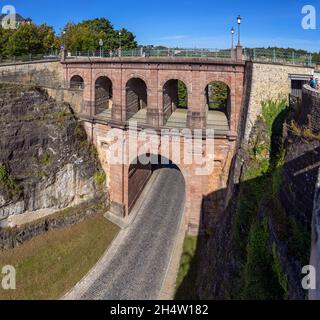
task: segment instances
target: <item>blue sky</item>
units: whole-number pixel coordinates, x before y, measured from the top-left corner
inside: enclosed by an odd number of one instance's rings
[[[7,0],[6,2],[1,1],[2,5],[9,4],[14,5],[18,13],[31,18],[37,23],[45,22],[55,27],[58,33],[67,21],[77,22],[86,19],[98,17],[105,17],[112,21],[115,28],[125,27],[134,33],[137,37],[137,41],[141,44],[161,44],[170,46],[218,48],[229,47],[231,42],[230,37],[230,30],[232,26],[236,26],[236,18],[239,13],[243,16],[242,35],[243,46],[275,46],[300,48],[315,51],[320,51],[320,1],[292,0],[271,1],[237,0],[156,0],[70,0]],[[316,6],[318,16],[317,30],[304,30],[301,26],[301,21],[303,17],[301,13],[302,7],[307,4]]]

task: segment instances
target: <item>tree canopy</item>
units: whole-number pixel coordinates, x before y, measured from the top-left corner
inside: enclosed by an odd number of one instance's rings
[[[22,24],[17,27],[17,29],[6,29],[0,28],[0,53],[2,57],[11,56],[19,56],[29,54],[36,54],[48,52],[52,49],[59,49],[59,42],[55,35],[53,28],[45,24],[39,25],[39,26],[32,24]]]
[[[74,51],[94,51],[100,49],[99,40],[103,39],[103,50],[114,50],[120,48],[120,37],[119,33],[121,32],[121,45],[124,50],[138,47],[133,33],[124,28],[119,30],[114,29],[110,21],[104,17],[91,20],[85,20],[77,24],[70,22],[66,24],[60,37],[56,35],[54,29],[46,24],[37,25],[33,23],[25,23],[20,25],[15,29],[5,29],[0,26],[0,55],[3,57],[19,56],[31,54],[42,54],[51,52],[53,50],[59,50],[61,45],[64,44],[67,50]]]
[[[120,36],[121,38],[121,45],[123,49],[132,49],[137,47],[137,43],[135,40],[135,36],[129,31],[127,29],[115,30],[109,20],[104,18],[98,18],[100,19],[86,20],[77,24],[69,23],[65,26],[63,35],[61,40],[65,45],[67,50],[74,51],[95,51],[100,48],[99,41],[101,38],[103,41],[103,50],[114,50],[120,48]],[[121,31],[121,37],[119,34]]]
[[[227,85],[222,82],[216,81],[209,84],[207,89],[207,93],[208,105],[210,110],[220,109],[222,110],[226,109],[228,100],[228,94],[229,90]]]

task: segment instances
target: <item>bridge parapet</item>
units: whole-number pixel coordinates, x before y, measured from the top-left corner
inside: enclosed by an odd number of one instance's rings
[[[65,78],[67,82],[74,83],[75,79],[79,82],[79,87],[83,88],[84,106],[82,112],[86,117],[99,118],[125,124],[131,119],[135,119],[139,122],[157,128],[175,125],[196,129],[206,129],[209,125],[235,136],[237,131],[242,102],[245,61],[220,60],[207,58],[183,57],[123,57],[102,58],[79,57],[76,59],[67,59],[62,62],[65,72]],[[226,103],[221,110],[214,110],[210,96],[212,88],[212,83],[221,83],[226,86],[226,92],[227,96]],[[97,87],[102,83],[109,83],[105,88],[105,111],[101,113],[101,102],[97,108],[97,96],[101,97]],[[177,96],[181,83],[185,86],[185,104],[182,108],[179,104]]]
[[[90,51],[80,52],[80,51],[64,53],[60,56],[64,59],[62,60],[71,59],[81,59],[85,58],[94,59],[112,59],[116,58],[121,59],[137,59],[142,58],[155,59],[194,59],[229,60],[233,61],[237,60],[242,61],[242,47],[238,47],[235,49],[172,49],[170,48],[162,50],[154,49],[147,49],[143,48],[128,50],[106,51],[102,50],[98,51]]]

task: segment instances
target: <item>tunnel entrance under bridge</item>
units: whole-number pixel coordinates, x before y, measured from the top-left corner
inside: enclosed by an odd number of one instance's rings
[[[153,174],[165,169],[168,172],[175,171],[175,175],[178,171],[183,178],[183,174],[177,165],[167,158],[160,155],[155,155],[145,154],[140,156],[133,161],[129,167],[128,176],[128,213],[130,214],[135,205],[140,197]]]

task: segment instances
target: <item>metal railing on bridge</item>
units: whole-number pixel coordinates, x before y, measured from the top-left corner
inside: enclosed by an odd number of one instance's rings
[[[245,60],[251,61],[271,63],[280,63],[296,65],[314,66],[312,54],[310,53],[298,53],[298,51],[285,51],[277,49],[249,49],[247,48],[243,50],[243,56]]]
[[[68,53],[67,58],[82,58],[86,57],[93,58],[114,58],[119,57],[123,58],[128,57],[126,58],[142,57],[146,58],[147,57],[162,58],[160,57],[191,58],[202,58],[225,59],[231,59],[231,49],[174,49],[170,48],[166,49],[150,49],[140,48],[140,49],[109,51],[102,50],[98,51],[77,51]]]
[[[141,47],[137,49],[108,51],[103,50],[95,51],[80,51],[68,52],[67,58],[71,59],[78,58],[137,58],[141,57],[146,58],[164,58],[168,57],[181,58],[203,58],[225,60],[230,60],[232,57],[232,49],[201,49],[171,48],[164,49],[146,48]],[[253,49],[245,48],[243,51],[243,60],[260,62],[275,63],[282,63],[296,65],[314,66],[312,53],[300,53],[297,51],[284,51],[280,49]],[[234,51],[234,57],[236,56],[236,52]]]
[[[13,56],[1,57],[0,55],[0,64],[10,64],[36,61],[49,60],[57,61],[61,58],[58,52],[54,52],[56,53],[40,54],[29,54],[17,56]]]
[[[159,49],[142,47],[137,49],[108,51],[104,50],[92,51],[83,51],[67,52],[67,59],[84,58],[157,58],[202,58],[222,60],[229,60],[236,55],[236,51],[232,56],[232,49],[197,49],[175,48]],[[270,63],[282,63],[295,65],[314,66],[313,56],[312,53],[299,53],[299,51],[289,50],[284,51],[280,49],[253,49],[245,48],[243,51],[243,60]],[[59,51],[54,51],[49,53],[29,54],[20,56],[2,57],[0,55],[0,64],[10,64],[37,61],[51,60],[56,61],[60,59]]]

